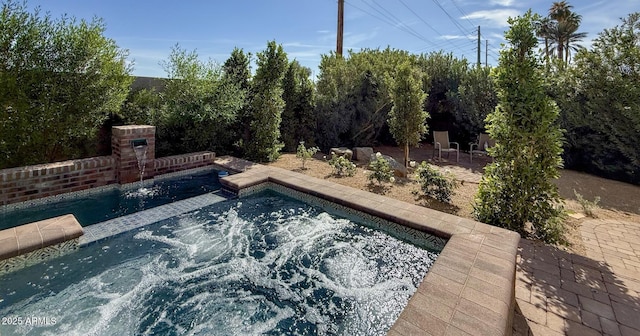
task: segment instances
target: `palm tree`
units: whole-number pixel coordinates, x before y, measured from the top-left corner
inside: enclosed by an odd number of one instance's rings
[[[582,41],[587,35],[587,33],[577,31],[581,22],[582,16],[571,11],[573,7],[565,1],[562,1],[553,3],[549,11],[548,19],[554,23],[547,26],[545,39],[549,39],[551,46],[555,46],[557,53],[557,58],[566,63],[569,61],[571,50],[577,50],[581,47],[577,43]]]
[[[581,45],[577,44],[578,42],[582,42],[585,37],[586,39],[587,33],[585,32],[576,33],[570,34],[567,38],[565,42],[565,63],[568,63],[571,59],[571,52],[572,50],[576,52],[585,48]]]
[[[549,63],[550,45],[551,32],[555,29],[555,22],[548,17],[543,17],[537,23],[536,32],[536,36],[544,40],[544,48],[545,62],[548,66]]]
[[[573,8],[573,6],[568,4],[567,2],[563,0],[564,1],[554,2],[552,5],[549,10],[549,17],[553,20],[560,22],[567,18],[572,12],[571,13],[571,8]]]

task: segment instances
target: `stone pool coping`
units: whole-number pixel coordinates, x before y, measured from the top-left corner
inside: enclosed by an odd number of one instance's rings
[[[225,156],[215,159],[215,165],[235,173],[219,180],[225,188],[242,195],[242,190],[268,182],[274,183],[422,231],[449,239],[436,261],[387,335],[511,335],[515,298],[516,255],[520,236],[514,232],[386,197],[280,168],[261,165],[237,158]]]
[[[69,214],[61,216],[30,223],[0,231],[0,260],[4,260],[68,241],[75,239],[83,235],[83,230],[81,226],[73,215]]]

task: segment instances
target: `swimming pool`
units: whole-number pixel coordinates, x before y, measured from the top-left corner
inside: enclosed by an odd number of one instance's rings
[[[436,258],[439,251],[421,248],[371,228],[357,218],[348,219],[330,214],[321,209],[271,191],[266,191],[244,198],[221,202],[83,247],[77,252],[0,277],[4,285],[0,289],[0,316],[40,317],[41,325],[0,326],[5,334],[165,334],[239,335],[256,334],[385,334],[394,322]]]
[[[113,186],[98,192],[82,193],[77,197],[70,197],[45,203],[37,201],[32,202],[37,205],[27,207],[21,207],[15,210],[0,210],[0,230],[13,227],[32,222],[67,214],[73,214],[82,226],[86,226],[179,200],[181,200],[220,189],[221,187],[216,170],[208,169],[199,171],[191,174],[145,181],[141,189],[137,182],[121,189]]]

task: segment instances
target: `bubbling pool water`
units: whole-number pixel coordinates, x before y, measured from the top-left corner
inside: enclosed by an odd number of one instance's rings
[[[54,316],[57,324],[46,326],[2,326],[2,334],[83,335],[183,334],[194,335],[319,334],[385,334],[398,316],[437,255],[385,234],[334,216],[298,201],[267,193],[237,201],[220,203],[180,217],[157,223],[142,230],[122,235],[82,249],[77,253],[43,265],[38,265],[0,278],[9,288],[0,291],[0,316]]]

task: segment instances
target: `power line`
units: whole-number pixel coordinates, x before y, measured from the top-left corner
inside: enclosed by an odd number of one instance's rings
[[[475,27],[478,25],[471,22],[471,21],[468,17],[469,15],[459,6],[455,0],[451,0],[451,1],[458,10],[463,16],[466,20],[471,26],[471,27]]]
[[[441,33],[431,25],[421,16],[406,4],[403,0],[399,0],[400,3],[412,13],[429,28],[433,31],[439,36],[443,36],[443,34]],[[446,42],[450,44],[455,48],[459,48],[449,39],[446,39]]]
[[[464,35],[471,35],[469,31],[465,31],[464,27],[455,19],[451,16],[447,10],[442,6],[438,0],[432,0],[447,16],[454,24],[463,34]]]
[[[382,17],[371,13],[371,12],[364,9],[353,4],[352,1],[344,2],[354,8],[391,26],[402,31],[411,35],[429,44],[434,44],[434,43],[411,28],[407,26],[401,22],[397,22],[388,14],[375,7],[370,4],[363,1],[363,3],[381,15]]]
[[[431,41],[419,32],[401,21],[398,17],[379,2],[375,0],[368,1],[360,0],[366,9],[359,5],[354,4],[354,0],[345,0],[346,4],[355,9],[410,35],[428,44],[416,52],[424,52],[428,50],[434,51],[438,49],[441,50],[449,49],[458,53],[468,53],[469,50],[477,50],[473,48],[475,41],[469,38],[470,34],[467,34],[462,26],[456,22],[436,0],[434,1],[449,17],[456,25],[466,38],[464,39],[447,39],[439,43]],[[428,27],[433,31],[443,37],[443,35],[403,1],[399,0],[403,6],[407,9]]]
[[[441,35],[443,35],[439,32],[425,20],[412,9],[402,0],[399,0],[400,3],[406,8],[410,11],[419,19],[428,27],[436,33],[436,34]]]
[[[389,19],[389,21],[393,22],[395,26],[401,27],[402,30],[409,33],[418,38],[424,41],[429,43],[433,43],[421,34],[416,31],[412,28],[408,26],[403,23],[394,15],[381,5],[374,0],[371,1],[381,9],[375,7],[363,0],[362,2],[385,17]]]

